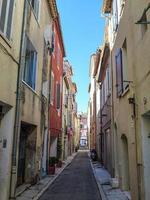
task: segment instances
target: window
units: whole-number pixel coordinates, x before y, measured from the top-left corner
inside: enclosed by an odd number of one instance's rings
[[[107,68],[107,72],[106,70],[107,76],[107,95],[109,95],[111,91],[110,90],[110,68],[108,64]]]
[[[52,39],[51,50],[51,54],[52,52],[54,56],[55,43],[55,36],[53,31],[52,35]]]
[[[25,57],[25,62],[24,75],[23,79],[31,88],[35,89],[36,73],[37,57],[37,53],[30,40],[26,37],[26,42]]]
[[[57,83],[56,86],[56,108],[59,109],[60,109],[60,83]]]
[[[51,75],[51,79],[50,90],[50,102],[53,106],[54,98],[54,75],[52,71]]]
[[[11,33],[12,18],[13,12],[14,0],[0,0],[0,28],[1,32],[3,32],[5,36],[9,39],[10,39]]]
[[[111,66],[107,65],[106,73],[107,87],[107,97],[111,92],[111,81],[110,83],[111,80],[111,76],[110,78],[111,74],[110,71],[110,67]]]
[[[103,81],[103,106],[105,103],[105,81]]]
[[[36,17],[38,18],[39,12],[39,8],[40,0],[30,0],[32,8],[33,8],[34,12]]]
[[[60,48],[58,44],[57,46],[57,65],[58,69],[60,65]]]

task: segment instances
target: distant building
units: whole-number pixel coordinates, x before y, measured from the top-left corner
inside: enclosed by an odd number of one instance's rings
[[[88,134],[87,119],[87,114],[83,113],[79,113],[80,125],[80,146],[83,147],[87,147],[88,145]]]

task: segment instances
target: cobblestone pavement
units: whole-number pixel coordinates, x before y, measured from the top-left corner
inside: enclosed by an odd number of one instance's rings
[[[99,193],[99,191],[94,177],[87,152],[84,152],[80,151],[70,165],[68,166],[56,180],[48,189],[43,195],[40,199],[41,200],[50,200],[48,199],[57,200],[101,200]]]

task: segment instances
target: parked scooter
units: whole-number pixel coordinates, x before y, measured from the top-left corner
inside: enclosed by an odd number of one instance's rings
[[[93,161],[97,161],[97,153],[95,149],[92,149],[90,152],[90,156],[92,160]]]

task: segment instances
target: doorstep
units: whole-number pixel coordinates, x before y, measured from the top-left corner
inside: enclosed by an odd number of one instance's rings
[[[91,166],[93,170],[93,173],[95,177],[100,193],[102,200],[131,200],[130,193],[125,191],[123,191],[119,188],[112,188],[111,184],[112,178],[111,180],[111,176],[107,170],[98,162],[92,162],[91,160]]]

